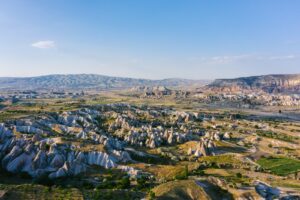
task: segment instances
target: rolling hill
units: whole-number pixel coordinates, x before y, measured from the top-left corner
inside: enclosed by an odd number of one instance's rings
[[[145,86],[143,85],[152,86],[164,86],[173,87],[193,85],[202,85],[208,82],[206,81],[195,80],[179,79],[164,79],[160,80],[140,79],[129,78],[115,77],[93,74],[68,74],[64,75],[49,75],[33,77],[6,77],[0,78],[0,89],[4,90],[5,89],[15,90],[30,89],[32,90],[37,89],[95,89],[106,90],[115,89],[130,88],[136,86]]]

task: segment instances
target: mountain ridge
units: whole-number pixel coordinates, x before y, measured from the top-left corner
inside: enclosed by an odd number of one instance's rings
[[[0,89],[10,89],[15,90],[27,88],[25,89],[106,89],[104,90],[123,88],[130,88],[136,86],[140,86],[145,85],[154,86],[161,85],[170,87],[174,87],[190,85],[196,84],[201,86],[209,81],[183,79],[177,78],[173,78],[157,80],[154,80],[138,78],[116,77],[96,74],[49,74],[51,75],[46,75],[30,77],[0,77]]]
[[[217,79],[208,85],[207,88],[214,91],[227,92],[253,91],[259,91],[269,93],[300,93],[300,74],[269,74],[271,75],[266,75],[254,76],[244,77],[229,79]]]

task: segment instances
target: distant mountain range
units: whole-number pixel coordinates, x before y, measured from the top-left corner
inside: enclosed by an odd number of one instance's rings
[[[31,77],[0,77],[0,90],[44,90],[64,90],[93,89],[102,90],[125,89],[142,86],[152,87],[157,86],[161,86],[173,88],[203,88],[207,90],[218,92],[256,92],[279,93],[295,93],[300,94],[300,74],[290,74],[270,75],[254,76],[229,79],[218,79],[212,82],[205,80],[194,80],[174,78],[158,80],[142,79],[115,77],[93,74],[67,74],[63,75],[50,75]]]
[[[278,75],[270,75],[256,76],[244,77],[232,79],[217,79],[207,86],[207,88],[214,91],[224,92],[228,92],[255,91],[261,91],[269,93],[295,93],[300,94],[300,74],[280,74]]]
[[[141,79],[127,78],[115,77],[93,74],[67,74],[65,75],[49,75],[33,77],[6,77],[0,78],[0,90],[23,90],[52,89],[56,90],[71,89],[94,89],[105,90],[116,89],[129,88],[139,86],[159,86],[174,87],[189,86],[193,85],[198,86],[202,86],[205,84],[209,83],[209,81],[181,79],[174,78],[172,79],[152,80],[148,79]]]

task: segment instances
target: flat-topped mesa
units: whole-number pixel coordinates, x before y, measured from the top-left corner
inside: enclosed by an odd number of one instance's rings
[[[256,76],[246,77],[231,79],[218,79],[213,82],[206,87],[212,91],[225,92],[230,92],[234,93],[239,92],[247,92],[251,91],[271,93],[291,93],[300,94],[300,74],[289,74],[285,75],[270,75]]]

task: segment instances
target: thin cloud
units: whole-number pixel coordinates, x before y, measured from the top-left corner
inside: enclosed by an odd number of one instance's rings
[[[54,48],[55,46],[55,42],[53,41],[48,40],[44,41],[39,41],[31,44],[31,46],[36,48],[45,49]]]
[[[273,56],[268,59],[272,60],[288,60],[295,59],[298,57],[295,55],[287,55],[283,56]]]
[[[273,56],[267,55],[247,54],[243,54],[245,55],[234,55],[228,56],[226,55],[222,56],[202,57],[199,58],[195,57],[190,58],[187,60],[194,62],[198,62],[206,64],[226,64],[239,62],[250,61],[264,61],[262,60],[269,61],[267,60],[271,61],[274,60],[281,61],[297,59],[300,57],[297,55],[292,54],[290,55],[279,55]]]
[[[252,57],[252,55],[248,54],[244,54],[246,55],[234,55],[230,56],[226,55],[222,56],[204,57],[200,57],[200,58],[193,57],[188,59],[190,61],[197,61],[202,63],[211,64],[224,64],[231,63],[239,61],[248,59]]]
[[[208,59],[209,61],[209,62],[213,63],[222,64],[231,63],[237,61],[238,61],[249,58],[252,55],[235,55],[233,56],[218,56],[212,57]]]

